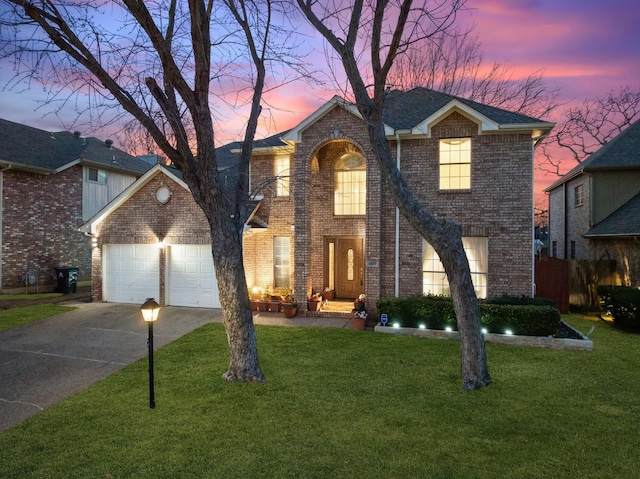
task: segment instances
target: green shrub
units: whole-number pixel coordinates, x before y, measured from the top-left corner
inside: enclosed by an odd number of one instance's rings
[[[455,328],[456,322],[453,304],[450,298],[442,296],[426,295],[421,295],[402,298],[382,298],[376,302],[378,312],[388,314],[389,326],[398,323],[404,327],[409,327],[418,328],[421,324],[430,329],[443,329],[448,325]]]
[[[558,309],[554,306],[545,305],[541,306],[533,305],[481,304],[482,324],[490,333],[503,333],[508,330],[517,335],[538,336],[547,336],[554,335],[559,329],[561,317]]]
[[[640,290],[636,288],[621,286],[599,286],[597,290],[600,297],[603,311],[612,316],[615,326],[625,329],[636,331],[640,331]]]
[[[504,296],[501,303],[481,302],[481,321],[484,328],[491,333],[503,333],[507,330],[519,335],[546,336],[553,335],[558,331],[561,317],[558,309],[547,302],[541,305],[534,301],[530,305],[520,298],[516,298],[516,302],[521,304],[507,304]],[[452,300],[448,297],[427,295],[402,298],[383,298],[377,301],[377,312],[388,314],[389,326],[398,323],[403,327],[417,328],[422,325],[428,329],[444,329],[449,326],[457,330],[457,324]]]
[[[551,306],[557,306],[555,301],[551,299],[547,298],[532,297],[503,295],[498,297],[481,300],[482,303],[487,304],[519,305]]]

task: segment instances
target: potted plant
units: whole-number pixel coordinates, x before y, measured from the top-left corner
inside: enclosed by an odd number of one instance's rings
[[[327,301],[331,301],[335,300],[335,290],[328,287],[325,287],[323,294],[322,293],[323,300]]]
[[[259,308],[260,294],[260,288],[257,286],[253,286],[250,297],[251,310],[256,312]]]
[[[365,294],[360,294],[358,298],[354,302],[354,308],[352,311],[352,325],[353,329],[358,329],[362,330],[365,328],[367,316],[368,316],[365,310]]]
[[[268,289],[265,289],[262,294],[262,298],[258,302],[258,310],[264,312],[268,311],[268,302],[271,296],[271,295]]]
[[[296,316],[298,311],[298,305],[294,301],[293,295],[288,295],[283,298],[283,302],[281,303],[281,307],[283,314],[285,318],[292,318]]]
[[[313,293],[307,302],[309,312],[310,311],[319,311],[321,307],[322,303],[322,294],[320,293]]]

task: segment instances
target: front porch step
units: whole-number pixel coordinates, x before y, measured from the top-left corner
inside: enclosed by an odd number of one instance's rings
[[[321,311],[325,311],[342,312],[350,313],[353,308],[353,302],[345,301],[325,301],[321,307]]]
[[[345,318],[347,319],[352,317],[353,302],[347,301],[325,301],[319,311],[307,311],[307,316],[314,317],[332,317]]]

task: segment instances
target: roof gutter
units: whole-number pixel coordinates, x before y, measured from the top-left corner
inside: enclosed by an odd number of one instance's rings
[[[0,165],[5,165],[0,167],[0,171],[5,171],[9,169],[13,169],[19,171],[23,171],[30,172],[38,174],[46,175],[55,174],[57,171],[49,169],[31,166],[26,165],[19,163],[7,161],[0,161]]]

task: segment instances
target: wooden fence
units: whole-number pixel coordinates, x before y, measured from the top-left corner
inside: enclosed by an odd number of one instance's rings
[[[553,299],[561,313],[565,314],[569,312],[570,280],[570,265],[568,261],[554,258],[535,259],[535,271],[536,297]]]
[[[621,284],[616,272],[616,262],[609,260],[566,260],[544,257],[535,261],[535,273],[536,297],[549,298],[554,300],[562,314],[569,313],[569,303],[587,307],[592,310],[598,309],[597,285],[612,285]]]

